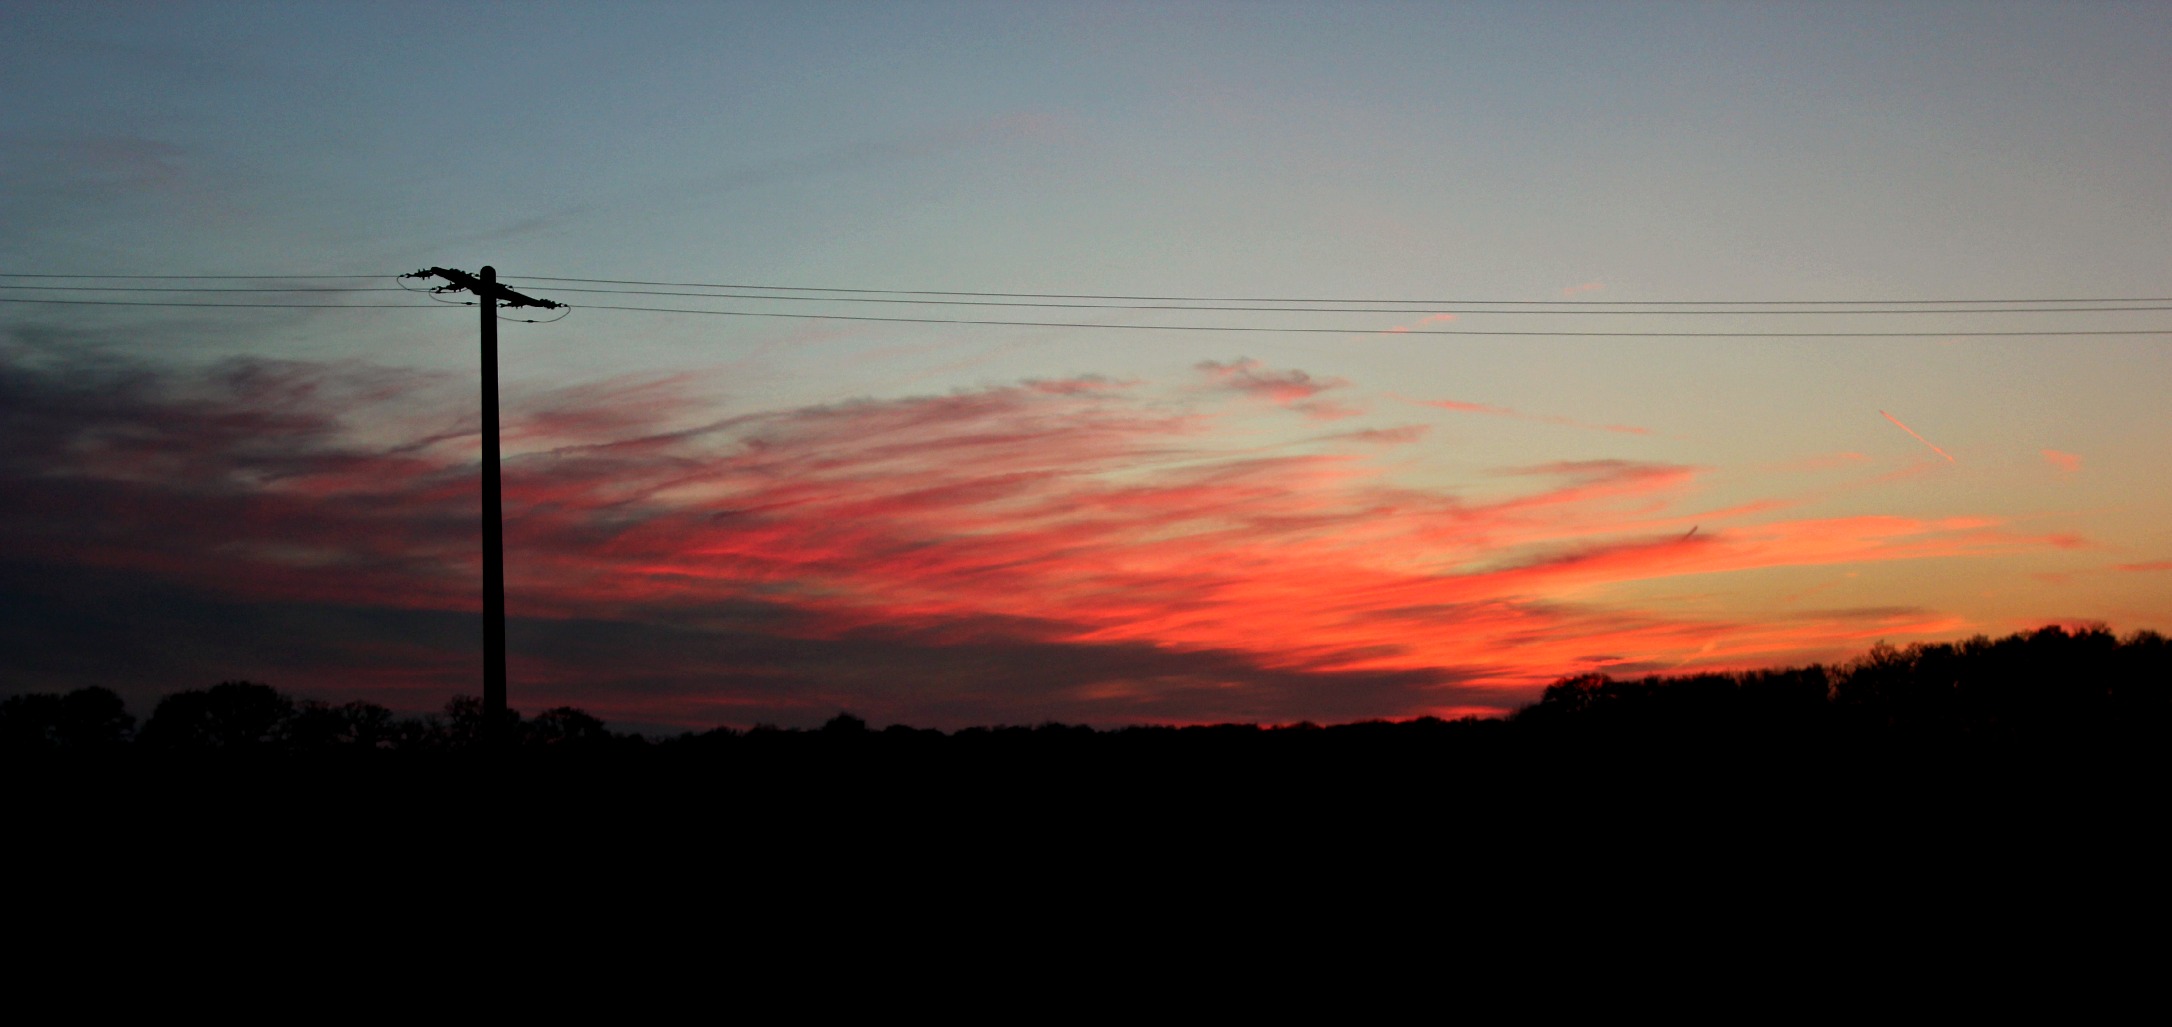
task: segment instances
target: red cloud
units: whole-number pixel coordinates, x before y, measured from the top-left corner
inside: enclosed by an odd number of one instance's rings
[[[1142,389],[1088,379],[717,415],[696,379],[624,379],[512,399],[505,475],[510,613],[529,630],[515,675],[546,695],[650,723],[739,720],[744,711],[860,709],[930,724],[1036,719],[1331,719],[1506,706],[1597,652],[1635,668],[1739,666],[1955,625],[1935,612],[1832,613],[1773,623],[1724,623],[1609,605],[1610,586],[1678,575],[2004,553],[2055,547],[2069,540],[2011,534],[1987,519],[1862,517],[1758,523],[1755,502],[1719,511],[1690,509],[1698,468],[1600,459],[1508,469],[1487,498],[1401,485],[1341,446],[1413,440],[1416,427],[1313,438],[1321,453],[1261,457],[1217,440],[1212,416],[1169,407]],[[86,385],[17,371],[8,385],[19,427],[0,490],[0,525],[24,559],[147,576],[238,601],[428,612],[476,608],[474,448],[448,433],[443,381],[359,367],[251,363],[196,377],[178,373]],[[1225,387],[1296,407],[1343,382],[1241,362],[1201,365]]]
[[[1557,646],[1622,650],[1614,619],[1564,616],[1552,597],[1565,590],[1674,574],[2006,552],[2050,543],[2001,533],[1987,521],[1866,518],[1786,523],[1687,536],[1609,538],[1622,513],[1667,506],[1696,472],[1674,466],[1591,460],[1517,470],[1552,483],[1487,504],[1394,488],[1341,456],[1234,459],[1197,451],[1188,465],[1145,474],[1130,469],[1173,426],[1116,405],[1007,390],[782,413],[755,429],[718,436],[709,472],[726,494],[664,510],[612,540],[640,581],[619,586],[641,601],[763,595],[820,615],[829,633],[888,623],[964,622],[995,615],[1049,626],[1053,638],[1079,643],[1138,642],[1181,649],[1244,652],[1263,666],[1316,670],[1444,670],[1530,682],[1559,671]],[[880,437],[910,425],[910,437],[849,455],[833,449],[839,436]],[[568,576],[586,582],[591,555],[566,547]]]
[[[1285,405],[1312,398],[1322,392],[1347,385],[1347,381],[1340,378],[1317,379],[1302,370],[1274,371],[1267,369],[1259,361],[1249,358],[1240,358],[1227,364],[1211,360],[1201,362],[1195,367],[1210,376],[1219,386]]]

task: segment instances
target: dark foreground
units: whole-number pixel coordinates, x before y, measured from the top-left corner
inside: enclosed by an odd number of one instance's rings
[[[431,744],[282,743],[267,734],[236,744],[157,743],[156,718],[128,742],[14,745],[4,755],[15,879],[229,902],[267,917],[351,893],[371,908],[336,907],[349,917],[394,913],[399,902],[458,895],[514,923],[557,915],[581,922],[699,907],[728,920],[786,911],[851,918],[904,907],[915,916],[1164,922],[1193,905],[1252,922],[1264,908],[1335,909],[1394,919],[1402,909],[1431,931],[1464,916],[1555,918],[1584,930],[1681,917],[1749,932],[1862,929],[2010,932],[2018,922],[2082,925],[2155,915],[2166,887],[2160,832],[2172,776],[2172,680],[2162,639],[2050,630],[1993,642],[1879,651],[1846,668],[1632,681],[1569,679],[1508,720],[1094,730],[1058,725],[935,733],[836,718],[820,731],[720,730],[655,742],[592,729],[531,732],[500,750],[441,732]]]

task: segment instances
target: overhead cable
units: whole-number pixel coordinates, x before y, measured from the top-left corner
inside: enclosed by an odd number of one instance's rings
[[[289,309],[395,309],[416,310],[432,308],[411,303],[354,303],[342,304],[296,303],[290,304],[272,303],[204,302],[106,300],[85,300],[0,297],[0,303],[29,303],[51,305],[87,305],[153,307],[211,307]]]
[[[101,274],[71,275],[36,273],[0,273],[0,278],[70,279],[75,280],[219,280],[344,279],[361,280],[384,278],[385,274],[349,275],[304,275],[282,274],[238,275],[115,275]]]
[[[330,286],[266,287],[154,287],[132,286],[73,286],[0,284],[0,289],[12,290],[76,292],[87,291],[146,293],[337,293],[405,291],[395,287],[360,286],[352,287]]]
[[[583,309],[634,311],[727,316],[925,324],[1168,331],[1455,336],[1626,337],[1673,338],[1724,337],[1749,338],[1931,338],[2021,336],[2109,336],[2172,335],[2172,330],[1945,331],[1933,332],[1645,332],[1532,330],[1520,331],[1494,331],[1455,329],[1159,325],[918,318],[604,305],[583,305]]]
[[[2172,297],[1901,300],[1714,300],[1646,301],[1570,300],[1397,300],[1024,293],[741,285],[508,275],[504,279],[717,290],[766,290],[770,292],[693,292],[560,286],[553,290],[611,296],[655,296],[764,302],[818,302],[1089,310],[1274,314],[1489,315],[1564,314],[1588,316],[1725,314],[1745,316],[1931,314],[2081,314],[2172,310]],[[2172,329],[1953,330],[1894,332],[1860,331],[1707,331],[1493,330],[1462,328],[1147,324],[924,317],[598,304],[586,309],[654,313],[910,324],[1185,332],[1506,337],[1649,338],[1897,338],[2148,336],[2172,335]],[[225,293],[331,293],[408,291],[395,286],[164,286],[0,284],[7,291],[218,294]],[[431,309],[402,303],[297,303],[0,297],[0,303],[158,307],[217,307],[271,309]],[[388,277],[352,275],[72,275],[0,273],[0,279],[63,281],[235,281],[352,280]],[[473,305],[431,296],[444,307]],[[2044,304],[2096,304],[2092,306],[2048,306]]]
[[[1918,305],[2092,303],[2172,303],[2172,297],[2094,297],[1867,300],[1565,300],[1436,299],[1192,296],[1171,296],[882,289],[597,279],[507,274],[503,278],[552,282],[791,292],[819,292],[905,296],[950,296],[1052,300],[1107,300],[1157,302],[1393,304],[1419,306],[1478,304],[1509,306],[1763,306],[1786,305]]]
[[[1025,308],[1247,312],[1427,314],[1568,315],[1838,315],[2127,312],[2172,310],[2172,304],[2075,307],[1934,308],[1915,306],[1904,309],[1873,310],[1809,309],[1736,309],[1664,310],[1645,308],[1626,310],[1548,309],[1486,309],[1448,302],[1416,307],[1205,305],[1207,301],[1192,304],[1096,303],[907,298],[882,298],[866,296],[774,296],[746,293],[712,293],[641,290],[596,289],[559,286],[555,292],[754,300],[809,303],[815,302]]]

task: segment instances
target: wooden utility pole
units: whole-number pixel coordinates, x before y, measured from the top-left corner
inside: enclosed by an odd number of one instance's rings
[[[442,277],[452,284],[435,288],[432,293],[467,291],[476,295],[480,318],[481,378],[481,433],[483,600],[485,674],[483,690],[485,744],[497,748],[504,740],[507,705],[505,598],[503,558],[503,517],[498,382],[497,337],[498,305],[556,308],[563,304],[529,297],[496,284],[494,266],[483,266],[478,276],[454,269],[432,267],[401,277],[412,278]]]
[[[500,423],[498,396],[498,347],[496,283],[493,265],[480,268],[480,288],[475,290],[479,300],[481,353],[482,512],[483,604],[485,651],[484,707],[486,739],[494,746],[500,741],[501,725],[507,708],[506,673]]]

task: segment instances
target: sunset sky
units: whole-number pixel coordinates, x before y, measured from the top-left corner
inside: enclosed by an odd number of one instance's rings
[[[476,310],[404,292],[123,292],[116,289],[397,289],[400,272],[493,265],[514,288],[574,305],[562,322],[501,325],[512,706],[578,705],[628,730],[818,724],[843,709],[880,724],[1323,722],[1506,712],[1561,675],[1671,673],[1845,659],[1869,647],[2083,622],[2172,632],[2172,4],[1523,3],[1506,4],[8,4],[0,18],[0,515],[0,694],[110,686],[143,717],[160,694],[235,679],[419,713],[480,689]],[[1864,313],[1870,301],[1977,300],[1997,312]]]

